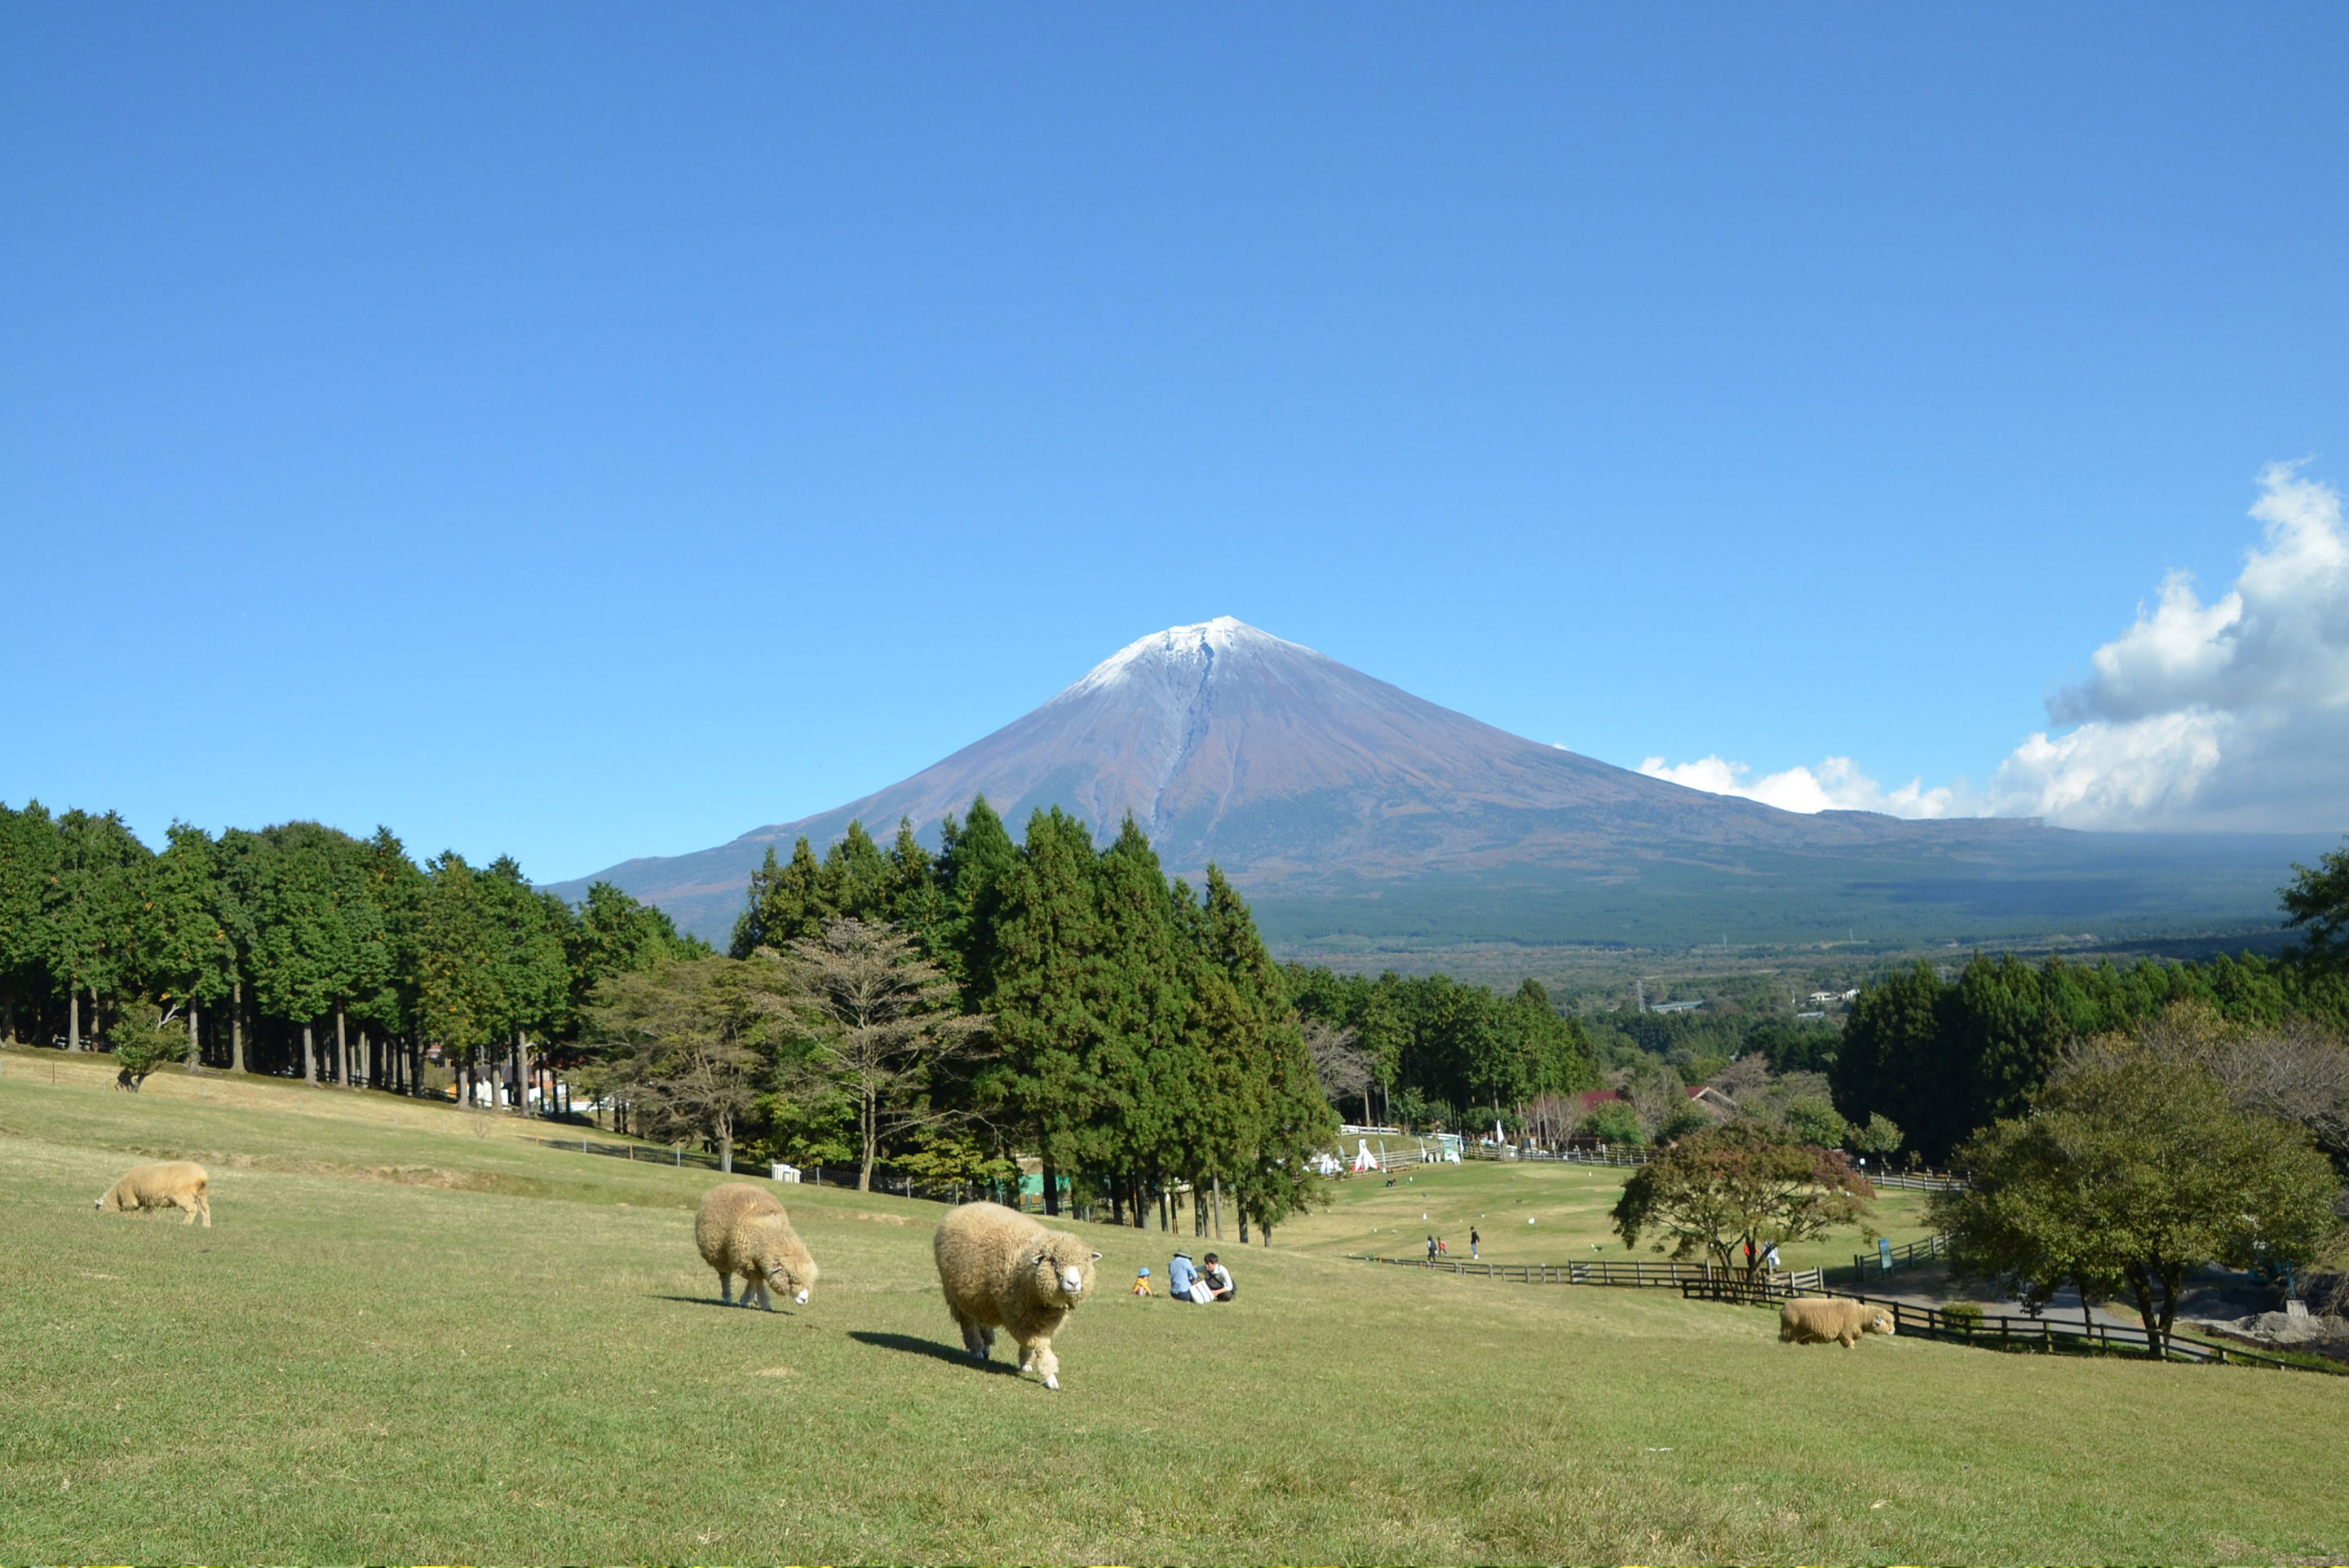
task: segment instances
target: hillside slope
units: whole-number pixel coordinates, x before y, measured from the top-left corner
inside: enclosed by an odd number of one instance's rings
[[[1041,707],[906,779],[816,816],[762,827],[700,853],[630,861],[555,889],[574,899],[599,877],[667,908],[690,928],[721,940],[766,850],[785,853],[799,835],[825,846],[856,819],[885,836],[903,818],[933,844],[941,820],[983,793],[1016,829],[1033,810],[1060,804],[1108,838],[1129,812],[1150,833],[1170,872],[1195,875],[1213,861],[1275,914],[1268,929],[1287,941],[1381,933],[1544,942],[1809,940],[1860,923],[1949,935],[2132,922],[2159,928],[2256,923],[2269,917],[2292,859],[2321,851],[2323,841],[2205,835],[2196,839],[2070,833],[2016,820],[1910,821],[1860,811],[1801,814],[1688,789],[1522,738],[1420,698],[1315,652],[1226,617],[1140,638]]]
[[[1285,1244],[1224,1247],[1242,1285],[1236,1304],[1202,1310],[1123,1294],[1140,1265],[1164,1270],[1171,1235],[1075,1224],[1103,1253],[1100,1292],[1058,1337],[1063,1391],[966,1360],[937,1293],[927,1236],[940,1207],[878,1194],[793,1191],[793,1218],[824,1270],[811,1305],[770,1314],[723,1309],[691,1243],[690,1206],[717,1177],[370,1118],[344,1123],[331,1110],[381,1096],[236,1081],[236,1101],[116,1093],[98,1066],[6,1052],[0,1071],[0,1187],[9,1219],[0,1364],[0,1562],[2006,1562],[2343,1561],[2349,1501],[2329,1484],[2343,1386],[2320,1376],[2009,1355],[1896,1338],[1843,1349],[1779,1346],[1768,1312],[1681,1301],[1675,1293],[1498,1284],[1309,1255]],[[132,1160],[188,1152],[212,1162],[215,1227],[91,1212],[90,1202]]]

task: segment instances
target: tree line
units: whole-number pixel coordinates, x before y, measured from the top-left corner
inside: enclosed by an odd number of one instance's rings
[[[759,1106],[766,1140],[802,1157],[880,1158],[934,1177],[975,1175],[1016,1151],[1036,1160],[1048,1213],[1077,1202],[1137,1225],[1154,1212],[1167,1225],[1179,1192],[1195,1193],[1195,1221],[1218,1224],[1226,1200],[1242,1225],[1266,1230],[1302,1206],[1312,1190],[1311,1156],[1332,1138],[1338,1121],[1306,1043],[1287,977],[1269,956],[1245,903],[1212,865],[1200,890],[1166,875],[1147,836],[1130,817],[1104,848],[1083,823],[1057,808],[1034,813],[1018,841],[982,795],[964,818],[947,817],[935,854],[903,823],[885,850],[857,822],[819,859],[804,838],[782,859],[771,848],[752,879],[726,962],[797,965],[802,990],[822,990],[820,1027],[776,1026],[771,1091]],[[951,1050],[911,1026],[922,1010],[854,1024],[841,998],[854,987],[813,979],[878,933],[902,935],[901,987],[941,997],[933,1008],[984,1020],[984,1037]],[[892,1055],[886,1029],[931,1042]]]
[[[1974,1130],[2026,1110],[2072,1045],[2103,1036],[2138,1032],[2175,1007],[2198,1007],[2236,1031],[2281,1031],[2299,1024],[2337,1033],[2349,1025],[2349,979],[2332,965],[2246,954],[2184,963],[2156,960],[2085,965],[2054,955],[2035,965],[2009,954],[1976,954],[1951,979],[1925,962],[1867,985],[1853,1006],[1826,1070],[1837,1108],[1855,1123],[1880,1114],[1905,1130],[1909,1147],[1929,1162],[1943,1163]]]
[[[185,1039],[181,1057],[199,1064],[416,1093],[444,1071],[469,1100],[475,1084],[513,1104],[543,1069],[576,1057],[595,990],[609,976],[709,949],[677,932],[667,914],[598,883],[578,908],[533,888],[509,856],[477,868],[451,851],[419,865],[388,828],[364,840],[305,820],[219,835],[175,822],[160,852],[148,849],[114,813],[49,812],[36,801],[20,810],[0,804],[0,1037],[58,1043],[72,1050],[132,1046],[149,1061],[163,1037]]]
[[[1407,980],[1389,971],[1374,978],[1291,964],[1287,977],[1301,1015],[1343,1033],[1361,1057],[1342,1082],[1367,1122],[1457,1129],[1501,1120],[1511,1128],[1533,1121],[1542,1102],[1600,1086],[1598,1051],[1580,1020],[1558,1014],[1540,982],[1528,978],[1508,996],[1438,974]]]

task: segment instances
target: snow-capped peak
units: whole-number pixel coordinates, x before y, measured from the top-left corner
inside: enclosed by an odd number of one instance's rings
[[[1146,670],[1156,672],[1195,669],[1242,646],[1288,646],[1280,639],[1226,614],[1204,623],[1171,627],[1136,640],[1100,664],[1061,695],[1071,696],[1117,684]]]

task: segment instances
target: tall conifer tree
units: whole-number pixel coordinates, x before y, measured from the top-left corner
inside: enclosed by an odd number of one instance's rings
[[[995,932],[991,999],[1001,1058],[989,1082],[1012,1120],[1030,1137],[1041,1161],[1046,1212],[1059,1213],[1058,1176],[1073,1167],[1085,1150],[1084,1133],[1094,1109],[1095,1088],[1086,1072],[1102,1027],[1097,1011],[1102,937],[1093,883],[1095,852],[1084,824],[1055,809],[1032,815],[1019,861],[1005,882]]]

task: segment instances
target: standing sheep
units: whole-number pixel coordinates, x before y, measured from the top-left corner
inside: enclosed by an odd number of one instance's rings
[[[977,1202],[957,1208],[939,1224],[934,1237],[934,1251],[946,1303],[975,1361],[984,1364],[990,1357],[996,1326],[1008,1330],[1021,1350],[1020,1372],[1035,1367],[1047,1388],[1058,1390],[1057,1364],[1050,1338],[1093,1285],[1093,1264],[1102,1256],[1069,1233],[1050,1231],[1022,1213],[995,1203]]]
[[[182,1225],[195,1223],[201,1215],[202,1226],[209,1228],[212,1222],[208,1196],[209,1176],[202,1165],[191,1161],[173,1161],[137,1166],[127,1172],[95,1202],[98,1212],[114,1212],[177,1207],[186,1212]]]
[[[1838,1298],[1800,1298],[1787,1301],[1781,1309],[1780,1342],[1805,1343],[1839,1342],[1847,1348],[1855,1346],[1862,1334],[1895,1335],[1897,1326],[1892,1314],[1887,1309],[1865,1302]]]
[[[819,1270],[793,1229],[784,1207],[769,1191],[746,1181],[718,1185],[704,1195],[696,1217],[695,1238],[703,1259],[718,1273],[724,1304],[734,1305],[731,1288],[735,1275],[745,1281],[740,1305],[756,1305],[773,1311],[770,1284],[792,1295],[797,1305],[806,1305]]]

